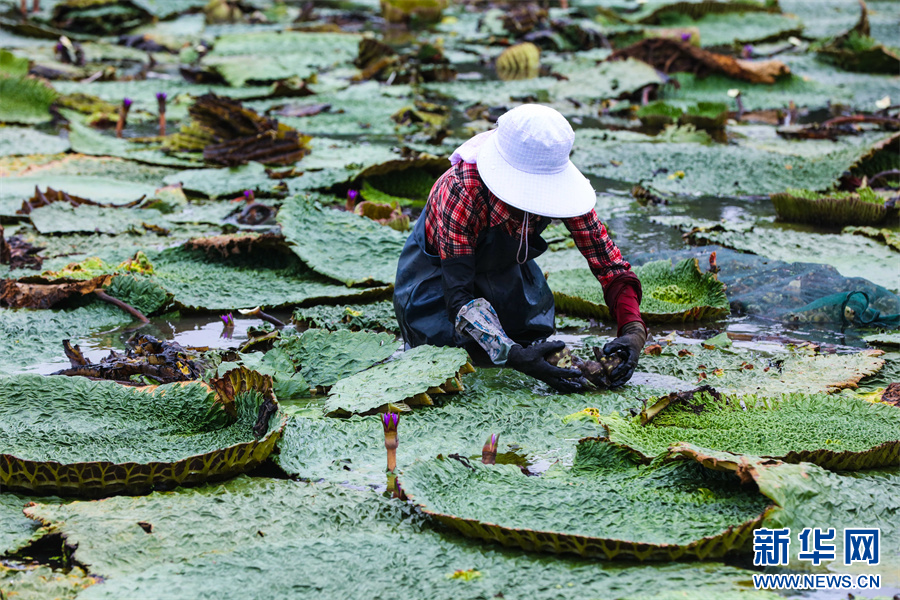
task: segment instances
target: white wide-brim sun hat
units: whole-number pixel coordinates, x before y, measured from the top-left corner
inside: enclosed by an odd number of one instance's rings
[[[554,218],[569,218],[586,214],[595,207],[596,196],[591,184],[569,159],[574,139],[574,132],[564,116],[552,108],[536,104],[527,104],[512,109],[499,118],[497,128],[478,149],[476,164],[479,174],[490,191],[505,203],[532,214]]]

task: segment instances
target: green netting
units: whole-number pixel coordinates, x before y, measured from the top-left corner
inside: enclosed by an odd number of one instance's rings
[[[651,406],[638,416],[609,415],[600,417],[600,422],[607,428],[610,442],[639,451],[647,460],[664,453],[671,444],[684,442],[714,450],[776,458],[792,463],[811,462],[833,470],[855,470],[896,465],[900,457],[900,412],[889,406],[873,404],[856,398],[820,395],[790,394],[774,399],[746,396],[734,396],[717,399],[704,392],[684,402],[673,401],[656,412],[661,404]]]

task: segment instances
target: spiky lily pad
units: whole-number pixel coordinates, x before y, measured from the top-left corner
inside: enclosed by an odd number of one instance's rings
[[[721,392],[777,397],[785,393],[831,393],[844,389],[856,387],[860,380],[881,370],[885,363],[879,350],[868,350],[853,354],[812,354],[800,350],[770,358],[731,353],[694,346],[678,346],[666,346],[658,356],[645,355],[641,357],[641,369],[654,373],[675,376],[685,381],[709,384]]]
[[[393,361],[375,366],[367,370],[339,381],[333,387],[324,407],[325,413],[339,415],[373,413],[386,406],[393,406],[397,410],[408,409],[409,404],[432,404],[429,394],[462,390],[459,374],[472,371],[467,352],[462,348],[426,346],[411,349]]]
[[[58,136],[45,134],[30,128],[12,127],[1,127],[0,132],[0,156],[16,156],[42,154],[54,154],[64,152],[69,149],[68,141]]]
[[[173,249],[154,255],[152,259],[155,268],[154,281],[171,294],[178,305],[196,310],[233,310],[238,308],[260,306],[277,307],[316,303],[324,300],[343,299],[363,300],[382,296],[388,289],[384,287],[364,288],[350,288],[333,282],[313,272],[291,254],[263,253],[217,260],[200,251]]]
[[[28,504],[37,500],[52,504],[60,499],[52,497],[32,497],[6,492],[0,495],[0,555],[5,555],[16,551],[42,535],[38,530],[38,524],[24,516],[23,510]]]
[[[885,200],[877,195],[869,188],[861,188],[855,192],[835,192],[817,193],[806,190],[790,190],[770,196],[779,219],[784,221],[838,226],[853,225],[866,226],[877,225],[885,221],[890,211],[885,205]]]
[[[791,527],[791,547],[799,547],[799,534],[806,528],[836,529],[835,541],[836,557],[843,557],[843,528],[880,528],[881,562],[875,569],[883,575],[882,585],[900,585],[900,543],[897,536],[900,513],[900,471],[895,466],[890,469],[835,473],[810,463],[791,464],[757,457],[713,451],[688,444],[678,444],[672,447],[671,455],[699,461],[709,468],[736,473],[742,481],[756,483],[760,492],[773,500],[776,506],[767,513],[762,526],[768,528]],[[791,553],[789,557],[789,568],[803,571],[855,573],[870,573],[873,567],[865,562],[846,567],[841,560],[825,561],[817,567]]]
[[[896,348],[900,347],[900,331],[890,331],[881,333],[865,336],[864,340],[868,343],[874,345]]]
[[[539,477],[526,477],[516,465],[485,465],[442,458],[419,462],[401,471],[400,479],[406,495],[428,515],[468,536],[499,542],[529,550],[572,553],[584,556],[646,560],[688,558],[714,558],[745,550],[754,529],[760,525],[769,500],[755,492],[742,490],[736,478],[725,477],[696,463],[676,462],[641,469],[633,455],[608,443],[580,443],[574,468],[549,472]]]
[[[608,429],[610,442],[638,451],[648,462],[676,442],[684,442],[710,449],[779,459],[790,463],[811,462],[830,469],[855,470],[895,465],[900,459],[900,412],[893,407],[870,403],[856,398],[841,396],[790,394],[770,399],[752,396],[734,396],[717,399],[705,393],[697,393],[689,404],[662,399],[638,416],[630,417],[617,414],[601,416],[599,421]]]
[[[296,254],[315,271],[350,286],[355,285],[392,284],[396,274],[398,260],[406,239],[405,234],[352,213],[319,207],[309,198],[295,197],[286,201],[280,210],[277,217],[285,237]]]
[[[534,600],[593,597],[603,598],[613,589],[618,598],[645,598],[648,585],[667,592],[688,593],[699,600],[735,600],[770,597],[764,592],[745,591],[751,586],[750,572],[714,562],[636,565],[627,569],[561,555],[552,560],[498,547],[487,552],[481,543],[448,537],[435,531],[404,503],[388,500],[375,493],[338,486],[259,478],[240,477],[224,483],[136,497],[116,497],[94,502],[75,502],[63,507],[40,505],[29,508],[29,514],[76,547],[76,559],[90,566],[91,572],[107,579],[80,596],[91,600],[148,597],[200,597],[211,594],[222,600],[236,600],[261,586],[276,597],[311,600],[347,582],[347,598],[375,598],[397,585],[413,597],[465,600],[492,597],[499,590],[514,589]],[[451,577],[457,571],[475,570],[483,575],[466,581]],[[285,569],[277,556],[290,556],[305,568]],[[407,566],[403,569],[384,569],[385,555]]]
[[[306,79],[323,68],[342,62],[348,62],[355,57],[360,38],[358,35],[338,33],[300,32],[284,32],[233,33],[220,36],[213,49],[204,59],[204,64],[214,69],[232,86],[240,87],[249,81],[270,82],[297,76]],[[260,61],[260,55],[268,57],[265,61]]]
[[[261,439],[255,439],[252,431],[263,396],[271,387],[271,380],[253,379],[249,370],[234,375],[247,382],[242,391],[230,397],[215,393],[203,383],[172,384],[148,388],[131,388],[107,381],[94,381],[78,377],[47,377],[23,375],[0,379],[0,482],[5,488],[47,494],[109,495],[119,493],[144,493],[158,486],[169,486],[232,476],[263,462],[272,451],[284,425],[283,417],[276,415],[270,421],[268,430]]]
[[[393,304],[390,300],[368,304],[339,305],[335,306],[324,305],[295,309],[292,320],[296,323],[310,327],[326,329],[332,331],[344,329],[355,330],[385,331],[399,333],[399,327],[396,318]]]
[[[117,308],[98,300],[86,306],[67,310],[50,310],[8,309],[0,310],[0,373],[11,374],[60,361],[59,343],[63,339],[71,339],[74,344],[94,334],[114,329],[131,322],[131,316]]]
[[[889,144],[900,135],[889,132],[869,132],[856,136],[845,136],[836,140],[784,140],[777,135],[774,127],[760,126],[742,126],[743,139],[729,145],[703,145],[661,140],[654,137],[635,133],[603,130],[579,129],[572,161],[585,173],[631,184],[639,182],[645,187],[672,193],[722,195],[765,194],[782,192],[786,188],[827,189],[836,184],[841,175]],[[684,178],[669,178],[676,171],[684,171]],[[716,100],[721,102],[727,87]]]
[[[51,117],[49,110],[50,106],[59,94],[48,84],[38,79],[26,76],[18,77],[0,75],[0,96],[3,100],[0,110],[0,122],[34,125],[50,121]]]
[[[655,261],[633,269],[641,282],[643,293],[640,309],[643,320],[654,323],[680,322],[719,318],[728,314],[729,308],[724,286],[714,275],[700,272],[697,259],[685,259],[672,267],[670,261]],[[562,312],[610,320],[611,314],[604,301],[602,288],[589,269],[572,269],[553,272],[547,280],[553,290],[557,308]]]
[[[392,334],[384,333],[354,332],[344,330],[333,332],[316,329],[311,329],[297,336],[286,337],[276,343],[274,349],[286,352],[292,362],[310,386],[332,386],[341,379],[362,371],[388,358],[396,351],[400,344]]]
[[[65,572],[40,564],[25,564],[5,563],[0,565],[0,587],[8,597],[18,600],[41,600],[47,598],[54,598],[54,600],[73,600],[86,589],[99,582],[99,578],[88,574],[80,567],[75,567]]]

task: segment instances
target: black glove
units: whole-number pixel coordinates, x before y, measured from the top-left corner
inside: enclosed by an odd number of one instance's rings
[[[636,368],[640,353],[646,341],[647,334],[643,323],[639,321],[633,321],[622,327],[623,334],[607,343],[603,348],[603,354],[607,356],[617,355],[623,362],[611,372],[609,378],[611,388],[619,387],[625,384],[632,376]]]
[[[567,369],[556,367],[547,362],[545,357],[564,348],[566,344],[562,341],[536,343],[524,348],[518,344],[513,345],[509,351],[506,365],[516,370],[546,383],[559,392],[566,393],[578,392],[582,390],[582,384],[572,379],[582,377],[581,371],[577,369]]]

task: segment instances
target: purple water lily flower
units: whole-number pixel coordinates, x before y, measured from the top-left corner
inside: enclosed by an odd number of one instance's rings
[[[750,44],[746,44],[742,50],[742,57],[746,59],[753,57],[754,53],[754,47]]]
[[[690,33],[685,32],[681,34],[681,40],[684,42],[688,42],[692,39],[692,34]]]
[[[228,313],[220,317],[223,321],[224,327],[233,328],[235,325],[232,313]]]
[[[156,92],[156,97],[159,102],[164,102],[167,98],[167,94],[164,92],[158,92],[157,94]]]
[[[123,104],[122,102],[123,107],[127,110],[130,109],[131,106],[133,102],[131,99],[127,97],[123,99]]]
[[[351,189],[347,191],[347,196],[348,200],[353,201],[355,201],[359,194],[360,193],[356,190]]]

